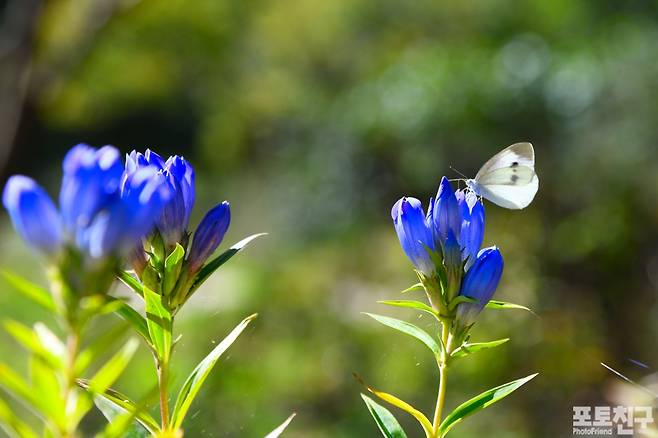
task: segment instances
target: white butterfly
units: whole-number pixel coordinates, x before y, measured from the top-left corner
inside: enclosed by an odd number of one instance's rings
[[[514,144],[502,150],[486,162],[478,172],[475,178],[466,180],[467,186],[476,194],[502,207],[510,209],[523,209],[531,203],[539,188],[539,179],[534,169],[535,161],[534,149],[531,143],[525,142]]]

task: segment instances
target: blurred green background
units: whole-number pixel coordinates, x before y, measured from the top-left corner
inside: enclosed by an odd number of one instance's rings
[[[535,145],[541,188],[532,206],[518,213],[487,204],[486,244],[500,245],[507,264],[497,298],[531,306],[538,316],[519,311],[486,311],[473,332],[474,341],[511,336],[509,344],[457,363],[448,386],[448,408],[488,388],[537,371],[541,375],[510,398],[462,423],[452,432],[459,437],[495,436],[505,438],[571,436],[572,406],[611,404],[610,387],[616,379],[599,364],[603,361],[637,378],[648,371],[630,365],[629,357],[658,367],[656,294],[658,286],[658,6],[655,1],[554,1],[402,2],[387,0],[283,0],[275,1],[168,0],[4,0],[0,38],[0,162],[4,179],[15,172],[34,176],[56,195],[64,151],[78,142],[115,145],[124,152],[150,147],[163,154],[183,154],[196,166],[198,199],[193,224],[216,202],[229,199],[234,220],[223,247],[255,232],[270,232],[227,265],[197,293],[179,317],[178,330],[183,335],[174,363],[177,386],[201,358],[243,317],[255,311],[261,314],[210,376],[185,427],[188,437],[261,437],[294,410],[299,414],[284,436],[314,438],[379,436],[350,373],[357,371],[373,386],[392,392],[430,414],[438,383],[432,357],[420,343],[376,324],[359,312],[366,311],[417,319],[414,312],[383,308],[376,300],[400,298],[398,292],[415,282],[414,274],[398,244],[388,211],[403,194],[426,199],[435,193],[441,175],[456,177],[449,165],[469,175],[503,146],[526,139]],[[42,280],[38,258],[21,244],[3,214],[0,241],[0,265]],[[117,385],[124,392],[139,398],[156,384],[151,359],[143,350]],[[44,317],[6,285],[0,288],[0,318],[12,317],[30,323]],[[18,346],[4,333],[0,335],[0,359],[20,367],[24,357]],[[420,436],[419,427],[402,412],[393,409],[411,436]],[[88,422],[89,431],[103,420],[93,416]],[[117,321],[107,316],[97,331]],[[417,322],[429,328],[428,318]]]

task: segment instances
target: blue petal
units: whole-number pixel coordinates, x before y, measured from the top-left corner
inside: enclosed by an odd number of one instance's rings
[[[460,294],[470,298],[476,299],[478,303],[465,303],[459,304],[457,314],[458,319],[465,325],[471,324],[480,312],[493,296],[501,278],[504,266],[504,262],[501,254],[498,248],[494,246],[482,249],[479,253],[473,265],[467,272],[462,283]]]
[[[62,242],[62,233],[61,220],[53,202],[46,192],[30,178],[22,175],[16,175],[9,178],[3,192],[3,203],[9,214],[15,229],[30,246],[49,254],[54,254],[60,249]]]
[[[460,241],[463,249],[462,255],[463,259],[467,261],[466,270],[474,263],[483,241],[485,224],[485,213],[483,204],[477,198],[473,192],[467,192],[459,192],[458,195],[461,194],[460,205],[464,219],[462,225]]]
[[[229,227],[231,216],[229,203],[224,201],[208,211],[195,231],[189,257],[189,270],[193,273],[198,271],[217,248],[223,239]]]
[[[433,210],[433,221],[435,236],[438,238],[439,242],[443,242],[447,239],[449,231],[459,238],[461,232],[462,220],[462,216],[458,202],[453,189],[447,178],[442,177]]]
[[[428,223],[420,201],[417,199],[409,197],[403,197],[393,207],[391,212],[397,234],[401,245],[404,251],[407,256],[418,270],[426,275],[430,275],[434,272],[435,267],[428,253],[427,249],[436,250],[431,229]]]

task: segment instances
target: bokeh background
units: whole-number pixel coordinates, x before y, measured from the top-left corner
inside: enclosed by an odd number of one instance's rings
[[[571,436],[572,406],[610,404],[615,377],[600,365],[602,361],[638,379],[658,366],[658,102],[658,6],[654,1],[490,0],[475,2],[401,2],[389,0],[282,0],[278,1],[174,0],[4,0],[0,33],[0,163],[3,181],[13,172],[36,176],[54,196],[58,190],[61,157],[74,143],[113,144],[125,152],[150,147],[163,154],[183,154],[196,166],[198,196],[194,224],[214,202],[230,199],[234,216],[224,247],[254,232],[270,232],[220,270],[180,314],[178,329],[183,336],[174,363],[178,386],[201,358],[243,317],[255,311],[261,315],[215,369],[193,408],[186,437],[261,437],[294,410],[298,414],[285,436],[314,438],[379,436],[350,374],[356,370],[372,385],[394,393],[430,414],[438,382],[433,361],[424,346],[361,315],[365,311],[416,319],[415,313],[382,307],[377,299],[400,299],[399,292],[414,282],[414,273],[399,247],[389,216],[390,207],[402,194],[426,199],[435,192],[441,175],[458,177],[448,166],[472,176],[486,159],[508,144],[525,140],[534,142],[541,185],[534,203],[524,211],[508,211],[487,203],[486,243],[501,246],[507,266],[496,298],[531,306],[538,316],[520,311],[487,311],[472,333],[475,341],[511,336],[510,343],[461,362],[450,375],[449,408],[488,388],[537,371],[541,375],[517,393],[459,425],[453,432],[458,437],[496,436],[506,438]],[[22,246],[3,214],[0,231],[0,266],[43,280],[37,257]],[[150,357],[142,350],[117,386],[137,398],[156,384]],[[29,323],[44,317],[6,285],[0,286],[0,315]],[[24,355],[6,334],[0,334],[0,359],[20,367]],[[405,414],[392,408],[411,437],[421,432]],[[93,415],[86,423],[91,431],[103,420]],[[634,366],[628,359],[643,361],[650,370]],[[116,322],[110,315],[96,330]],[[418,324],[431,329],[431,320],[419,319]]]

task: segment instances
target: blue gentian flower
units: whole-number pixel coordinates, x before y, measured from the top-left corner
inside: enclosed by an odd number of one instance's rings
[[[20,175],[16,175],[9,178],[3,192],[3,204],[7,210],[14,226],[19,235],[32,247],[45,253],[52,255],[56,254],[61,248],[63,236],[61,220],[53,202],[46,192],[31,178]]]
[[[147,149],[144,154],[134,151],[127,155],[126,162],[126,174],[130,174],[140,168],[147,166],[155,166],[164,176],[164,182],[168,187],[171,194],[171,198],[164,207],[157,221],[157,228],[167,248],[171,249],[178,243],[186,241],[187,231],[195,197],[194,171],[191,165],[183,157],[173,156],[165,161],[156,153]]]
[[[225,200],[208,211],[195,231],[188,260],[190,273],[198,272],[205,262],[213,253],[222,241],[225,234],[229,228],[231,216],[229,203]]]
[[[459,295],[478,300],[474,303],[459,303],[457,310],[457,319],[463,326],[467,326],[473,323],[480,312],[492,297],[498,285],[502,275],[504,265],[503,258],[500,251],[497,247],[493,246],[481,250],[478,254],[473,264],[466,273],[462,282]]]
[[[450,183],[446,177],[442,177],[434,204],[432,217],[433,221],[434,233],[437,239],[442,243],[446,241],[450,232],[458,238],[461,234],[461,230],[463,218],[457,198],[453,189]]]
[[[474,263],[483,241],[484,233],[485,214],[483,204],[477,198],[474,192],[468,191],[457,191],[455,194],[459,204],[462,216],[462,223],[460,237],[460,241],[462,249],[462,259],[466,261],[466,270]]]
[[[433,201],[430,201],[430,208],[427,215],[424,213],[421,202],[418,199],[410,197],[403,197],[395,203],[391,211],[391,214],[400,243],[405,253],[417,270],[426,276],[430,276],[435,272],[435,267],[428,250],[436,251],[432,229],[432,207]]]
[[[19,176],[11,177],[5,188],[3,201],[18,232],[31,245],[49,254],[56,252],[64,243],[75,248],[92,259],[100,259],[112,256],[119,257],[134,247],[139,239],[151,230],[165,203],[170,197],[156,166],[145,167],[126,175],[118,150],[110,145],[97,149],[81,144],[70,149],[63,162],[63,175],[60,193],[60,213],[43,191],[29,178]]]

